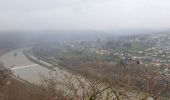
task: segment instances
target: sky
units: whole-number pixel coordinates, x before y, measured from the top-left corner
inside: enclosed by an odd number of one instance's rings
[[[128,28],[169,28],[170,24],[170,0],[0,0],[0,31],[9,31],[18,30],[16,31],[25,30],[103,30],[108,30]]]

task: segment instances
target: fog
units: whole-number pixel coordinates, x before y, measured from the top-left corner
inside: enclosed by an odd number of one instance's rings
[[[23,31],[55,30],[53,31],[60,30],[89,30],[108,31],[116,29],[142,28],[148,29],[153,28],[151,29],[156,29],[169,28],[170,24],[170,0],[0,0],[0,31]]]

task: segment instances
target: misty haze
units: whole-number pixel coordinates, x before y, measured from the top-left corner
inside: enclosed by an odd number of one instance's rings
[[[0,0],[0,100],[170,100],[170,18],[170,0],[26,0]]]

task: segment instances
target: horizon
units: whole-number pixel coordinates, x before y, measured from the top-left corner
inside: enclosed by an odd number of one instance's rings
[[[104,31],[108,31],[124,29],[141,29],[139,28],[146,29],[168,29],[170,25],[170,19],[169,21],[170,13],[169,14],[170,7],[170,2],[167,0],[162,1],[158,0],[118,0],[120,1],[112,0],[89,0],[85,1],[79,0],[59,0],[55,1],[49,0],[51,1],[43,0],[31,0],[27,1],[17,0],[10,1],[6,0],[4,1],[0,1],[0,9],[1,14],[0,19],[1,23],[0,24],[0,31],[29,31],[52,30],[56,31],[61,30],[89,30]]]

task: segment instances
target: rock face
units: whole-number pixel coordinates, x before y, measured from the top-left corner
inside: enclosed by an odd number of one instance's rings
[[[154,100],[153,97],[147,97],[147,99],[145,100]]]

